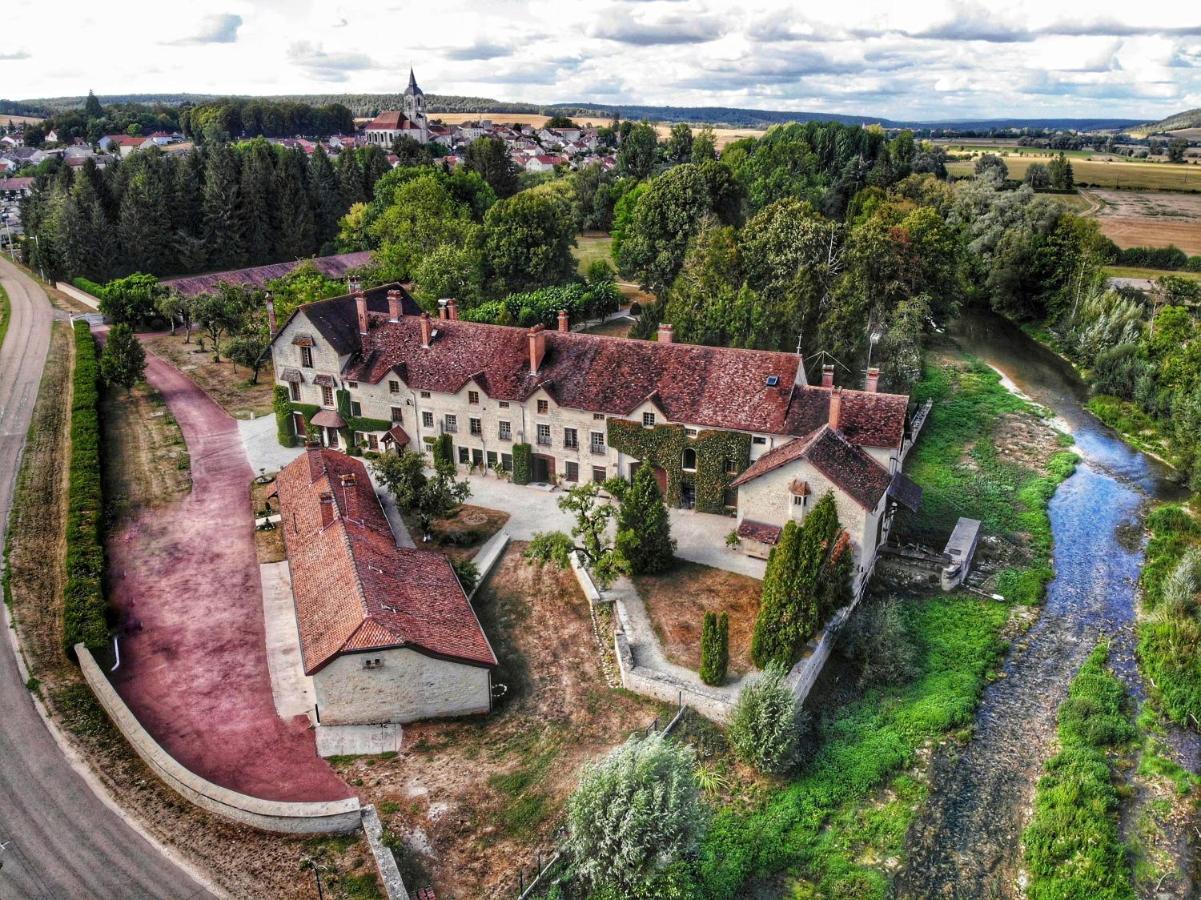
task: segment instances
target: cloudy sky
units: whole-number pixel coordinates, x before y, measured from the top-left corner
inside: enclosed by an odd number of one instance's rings
[[[1120,116],[1147,120],[1201,104],[1201,2],[1178,0],[1133,4],[1126,0],[1017,0],[983,3],[936,0],[826,2],[697,0],[326,0],[197,0],[182,5],[154,0],[57,0],[8,5],[0,31],[0,97],[16,99],[85,93],[180,92],[260,94],[400,91],[412,64],[425,91],[537,102],[589,100],[617,104],[713,105],[858,113],[893,118],[1040,116]]]

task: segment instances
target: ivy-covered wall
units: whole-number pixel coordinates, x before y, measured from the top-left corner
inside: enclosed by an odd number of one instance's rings
[[[527,443],[518,443],[513,446],[512,454],[513,458],[513,469],[511,480],[513,484],[524,485],[529,483],[532,473],[532,446]]]
[[[640,423],[628,420],[610,419],[608,423],[608,440],[610,446],[627,455],[664,470],[667,476],[666,502],[672,506],[680,506],[682,501],[682,484],[686,477],[693,480],[695,507],[698,511],[719,514],[725,512],[724,496],[732,481],[748,466],[751,443],[750,435],[737,432],[710,429],[702,430],[694,437],[688,437],[684,426],[668,424],[645,429]],[[683,452],[690,447],[696,452],[696,472],[684,473],[682,465]],[[733,462],[733,472],[727,472],[727,460]]]

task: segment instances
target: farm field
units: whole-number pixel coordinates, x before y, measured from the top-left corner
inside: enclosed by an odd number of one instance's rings
[[[43,121],[43,118],[17,115],[10,115],[0,114],[0,123],[6,125],[10,122],[15,125],[35,125]]]
[[[446,124],[460,124],[464,122],[488,119],[495,123],[520,124],[542,127],[550,117],[536,114],[500,113],[480,112],[482,113],[430,113],[431,120],[439,120]],[[745,137],[758,137],[765,133],[763,129],[713,127],[719,151],[730,143]],[[573,121],[581,125],[608,126],[611,120],[592,117],[574,117]],[[667,124],[656,124],[655,128],[661,140],[668,136],[671,126]],[[694,132],[701,127],[693,123]]]
[[[1201,273],[1184,270],[1175,271],[1129,266],[1107,266],[1103,269],[1108,278],[1143,279],[1151,281],[1161,277],[1169,276],[1180,277],[1192,281],[1201,282]]]
[[[1072,165],[1077,183],[1093,185],[1103,188],[1130,190],[1159,190],[1201,192],[1201,166],[1193,164],[1177,165],[1165,163],[1118,161],[1109,162],[1092,159],[1072,159]],[[1032,163],[1046,161],[1047,157],[1003,155],[1011,178],[1021,180]],[[946,168],[952,177],[970,176],[974,170],[974,162],[967,160],[950,162]]]
[[[1154,247],[1176,246],[1190,255],[1201,254],[1201,196],[1171,192],[1094,190],[1088,193],[1100,204],[1095,213],[1103,233],[1121,247],[1147,246]]]

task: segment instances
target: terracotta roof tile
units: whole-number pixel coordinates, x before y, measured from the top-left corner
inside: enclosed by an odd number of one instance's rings
[[[768,545],[774,545],[778,543],[782,531],[782,527],[745,519],[739,525],[737,531],[738,536]]]
[[[315,447],[280,471],[277,484],[297,612],[305,673],[312,674],[343,652],[407,646],[428,654],[483,666],[496,666],[496,658],[447,559],[439,554],[422,550],[398,548],[362,462],[336,451]],[[334,506],[332,523],[322,528],[321,494],[333,493]],[[344,476],[353,476],[353,483],[347,483]]]
[[[366,265],[371,262],[372,255],[369,251],[352,253],[286,262],[235,270],[166,279],[161,283],[183,296],[190,297],[213,291],[219,283],[240,284],[261,288],[269,281],[285,276],[304,262],[312,262],[320,272],[330,278],[338,279],[350,270]]]

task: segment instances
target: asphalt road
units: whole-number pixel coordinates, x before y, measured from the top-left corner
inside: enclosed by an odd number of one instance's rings
[[[189,898],[210,896],[198,882],[170,861],[101,800],[68,761],[40,717],[21,678],[7,634],[0,639],[0,900],[79,898]],[[52,311],[44,292],[6,259],[0,257],[0,280],[11,301],[11,321],[0,355],[0,544],[6,530],[20,450],[29,424],[49,344]]]

